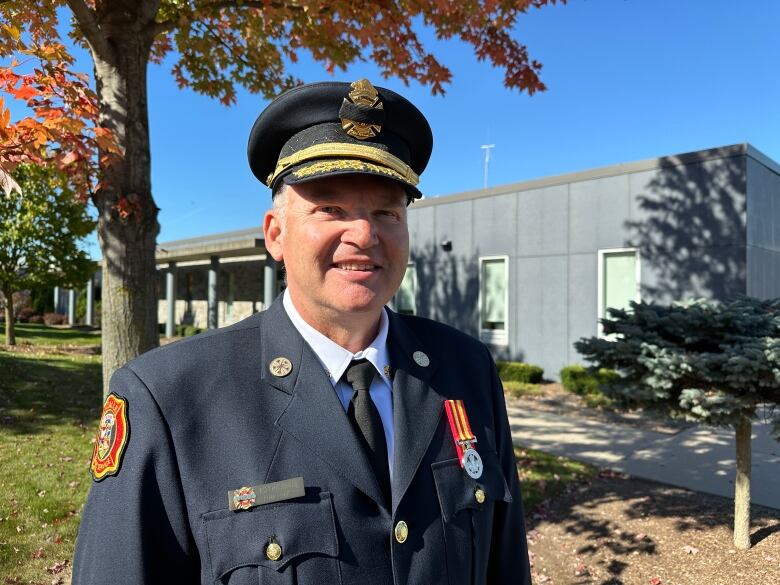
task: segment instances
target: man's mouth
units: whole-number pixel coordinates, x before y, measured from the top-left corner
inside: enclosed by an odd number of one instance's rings
[[[373,264],[357,263],[337,263],[336,267],[343,270],[352,271],[370,271],[374,270],[379,267]]]

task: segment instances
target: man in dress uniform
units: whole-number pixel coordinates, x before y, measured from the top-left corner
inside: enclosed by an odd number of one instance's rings
[[[408,262],[407,205],[421,195],[416,185],[432,151],[431,131],[425,117],[404,97],[363,80],[351,84],[331,82],[303,85],[281,95],[262,112],[252,130],[247,151],[252,172],[273,191],[273,207],[264,217],[265,244],[270,254],[285,266],[287,289],[267,310],[233,325],[151,351],[116,372],[101,418],[91,466],[94,481],[81,521],[74,563],[74,585],[110,584],[469,585],[530,583],[521,496],[502,390],[491,355],[483,344],[449,327],[423,318],[399,315],[384,307],[398,289]]]

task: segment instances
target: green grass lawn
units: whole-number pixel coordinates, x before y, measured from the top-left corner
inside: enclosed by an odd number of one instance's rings
[[[524,507],[527,517],[531,516],[539,504],[560,494],[570,485],[588,480],[598,474],[597,468],[584,463],[526,448],[515,446],[515,454],[521,482]]]
[[[53,577],[46,569],[71,558],[81,510],[91,481],[88,467],[102,402],[100,357],[85,355],[33,355],[0,351],[0,574],[6,579],[3,583],[49,583]]]
[[[88,468],[102,402],[100,356],[75,354],[13,353],[0,350],[0,574],[7,579],[3,583],[22,584],[52,582],[47,569],[72,558],[80,515],[91,481]],[[569,484],[595,475],[595,468],[560,457],[515,447],[526,513],[530,516],[540,503],[557,495]],[[31,333],[46,328],[24,325]]]
[[[61,327],[50,327],[42,324],[19,323],[15,325],[16,344],[49,345],[100,345],[101,337],[99,331],[94,332],[84,329]],[[0,325],[0,343],[4,343],[5,333],[5,323]]]

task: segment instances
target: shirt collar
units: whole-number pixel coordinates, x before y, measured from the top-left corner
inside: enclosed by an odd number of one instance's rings
[[[352,360],[365,359],[372,363],[383,381],[392,389],[389,373],[389,358],[387,348],[387,338],[389,326],[389,321],[385,308],[381,311],[379,331],[373,341],[364,349],[354,354],[339,345],[308,324],[300,315],[293,304],[288,290],[284,290],[283,305],[294,326],[309,345],[325,369],[334,387],[338,382]]]

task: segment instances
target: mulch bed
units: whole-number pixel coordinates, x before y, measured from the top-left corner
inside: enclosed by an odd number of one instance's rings
[[[572,487],[566,493],[530,515],[529,542],[535,585],[780,585],[780,511],[754,506],[752,512],[752,548],[746,551],[735,550],[732,541],[733,503],[729,499],[703,494],[610,472],[602,472],[599,477],[586,484]]]
[[[568,488],[565,493],[528,514],[529,548],[535,585],[780,585],[780,510],[756,506],[752,508],[752,548],[746,551],[734,549],[732,536],[733,503],[731,499],[690,491],[605,470],[597,478]],[[618,423],[669,433],[680,432],[688,423],[661,420],[640,412],[622,413],[585,407],[580,397],[568,393],[558,384],[544,384],[545,394],[512,402],[520,407],[564,414],[570,412],[609,424]]]

